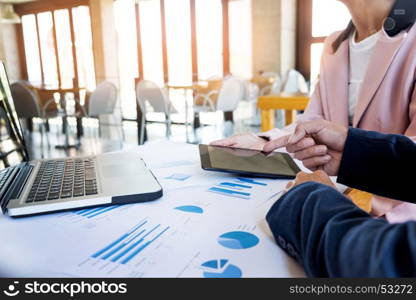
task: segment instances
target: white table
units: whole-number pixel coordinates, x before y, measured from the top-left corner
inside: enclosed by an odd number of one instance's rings
[[[147,203],[122,206],[89,219],[74,212],[68,212],[17,219],[12,219],[6,216],[0,216],[0,230],[2,234],[2,244],[0,248],[0,276],[53,276],[118,277],[211,277],[217,274],[224,276],[263,277],[303,277],[304,273],[297,263],[284,253],[276,244],[264,218],[271,205],[278,199],[278,192],[286,185],[286,181],[258,179],[267,185],[253,187],[249,199],[237,198],[209,192],[209,189],[223,182],[238,182],[234,175],[203,171],[200,167],[197,146],[163,141],[156,141],[141,147],[135,147],[127,150],[139,152],[164,188],[164,196],[159,200]],[[121,259],[111,262],[121,251],[105,258],[103,254],[97,258],[92,256],[109,245],[144,219],[147,223],[142,226],[153,226],[161,233],[136,255],[131,255],[135,248],[122,257],[123,261],[129,256],[135,256],[123,264]],[[247,235],[242,244],[228,243],[229,233],[242,232]],[[194,210],[195,208],[202,209],[203,213]],[[138,240],[134,240],[132,235],[131,245]]]

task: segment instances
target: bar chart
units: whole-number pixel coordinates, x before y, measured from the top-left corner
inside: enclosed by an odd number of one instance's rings
[[[92,219],[110,212],[111,211],[115,210],[121,207],[121,205],[115,205],[111,206],[107,206],[95,208],[91,208],[87,209],[73,211],[72,214],[86,219]]]
[[[125,265],[134,259],[148,247],[154,243],[171,228],[168,226],[165,227],[160,224],[152,224],[147,220],[142,220],[127,232],[123,234],[91,255],[91,258],[103,261]]]
[[[240,178],[235,178],[228,181],[221,182],[214,186],[209,188],[208,191],[214,193],[230,197],[248,200],[250,200],[256,188],[262,187],[266,187],[268,184],[262,181],[256,180],[249,178],[244,178],[238,177]]]

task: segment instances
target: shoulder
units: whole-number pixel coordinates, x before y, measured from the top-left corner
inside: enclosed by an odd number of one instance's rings
[[[334,32],[327,37],[324,42],[324,53],[333,54],[333,48],[332,46],[335,41],[339,38],[344,31],[342,30],[340,31],[338,31]]]

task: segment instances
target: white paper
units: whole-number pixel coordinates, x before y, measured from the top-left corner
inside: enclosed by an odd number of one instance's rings
[[[1,216],[0,221],[3,242],[0,248],[0,267],[4,275],[37,276],[134,277],[239,277],[293,277],[304,276],[302,269],[277,246],[264,219],[267,212],[280,195],[287,182],[286,180],[255,179],[255,183],[251,183],[232,175],[203,171],[200,166],[197,146],[165,142],[154,142],[137,149],[164,189],[164,197],[152,202],[115,207],[106,211],[82,210],[17,219]],[[236,232],[251,237],[256,243],[247,248],[233,249],[225,247],[220,243]],[[30,271],[25,274],[23,267]]]

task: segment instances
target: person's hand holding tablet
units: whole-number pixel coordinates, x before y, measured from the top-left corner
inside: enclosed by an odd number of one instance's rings
[[[266,152],[270,152],[280,148],[286,147],[287,151],[294,154],[295,158],[302,161],[303,165],[312,170],[320,169],[332,176],[337,176],[344,148],[348,133],[348,129],[342,126],[323,120],[304,122],[297,125],[294,134],[287,135],[269,142],[265,144],[263,150]]]

